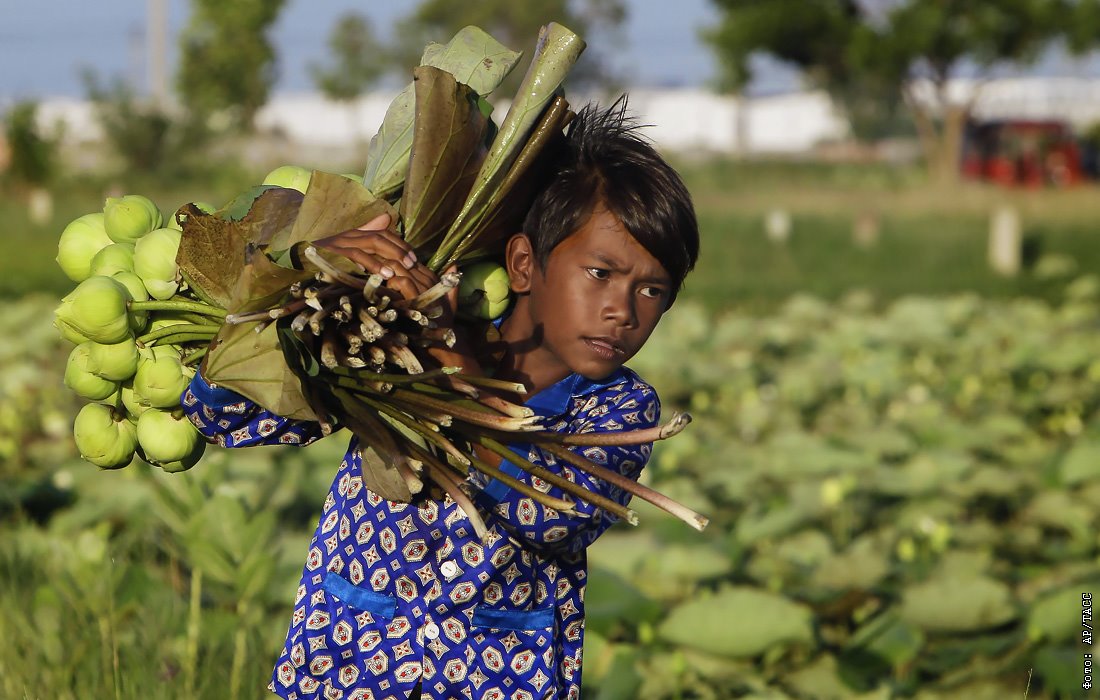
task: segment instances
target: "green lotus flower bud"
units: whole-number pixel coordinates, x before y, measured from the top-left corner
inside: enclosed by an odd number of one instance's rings
[[[104,216],[100,211],[79,217],[66,226],[59,239],[56,261],[66,275],[74,282],[82,282],[91,275],[91,262],[96,253],[112,242],[104,228]]]
[[[111,469],[124,467],[132,460],[137,444],[136,427],[121,412],[100,404],[87,404],[79,411],[74,422],[74,436],[77,448],[82,458],[100,467]]]
[[[110,276],[123,285],[129,293],[132,300],[137,301],[145,301],[149,299],[149,295],[140,277],[132,272],[117,272]],[[130,311],[129,323],[131,330],[134,334],[139,334],[148,326],[149,312],[138,312]]]
[[[190,453],[181,460],[171,461],[162,461],[147,459],[149,463],[160,468],[165,472],[176,473],[188,470],[198,463],[204,453],[207,443],[201,439],[196,442],[194,447]]]
[[[106,344],[121,342],[129,335],[130,329],[127,305],[131,298],[125,286],[111,277],[93,276],[80,283],[70,294],[65,297],[55,311],[55,326],[61,329],[63,325],[87,339]]]
[[[141,356],[134,378],[133,388],[150,406],[160,408],[174,407],[179,405],[181,395],[189,383],[194,371],[182,365],[179,352],[170,346],[156,346],[139,351]]]
[[[91,357],[91,342],[85,342],[75,347],[70,353],[64,374],[64,384],[81,397],[96,401],[107,399],[118,389],[118,384],[114,381],[99,376],[93,372],[93,365]]]
[[[119,272],[133,272],[134,266],[134,254],[130,247],[122,244],[111,244],[101,249],[92,259],[90,268],[92,276],[100,275],[109,277]]]
[[[498,264],[488,261],[473,264],[463,270],[458,295],[458,302],[461,310],[465,313],[478,318],[487,320],[496,318],[506,310],[509,304],[510,282],[506,269]]]
[[[153,298],[163,300],[171,298],[178,290],[178,267],[176,257],[181,239],[181,232],[170,228],[159,228],[147,234],[135,244],[134,255],[134,272],[138,275]]]
[[[293,165],[285,165],[276,168],[266,175],[261,184],[278,186],[295,190],[304,194],[307,190],[312,176],[312,171],[302,167]]]
[[[92,373],[104,379],[115,381],[121,381],[132,377],[136,371],[139,357],[137,346],[131,337],[119,343],[111,344],[88,343],[90,358],[89,367]]]
[[[76,345],[86,342],[90,342],[88,338],[70,326],[58,322],[56,317],[53,324],[58,331],[60,337],[64,340]]]
[[[149,199],[141,195],[127,195],[120,198],[107,198],[104,209],[104,225],[107,235],[116,243],[133,245],[144,235],[162,225],[163,219],[161,213]]]
[[[217,209],[214,205],[206,202],[199,201],[193,202],[191,204],[206,214],[213,214]],[[169,219],[165,227],[182,232],[182,227],[177,220],[175,213]]]
[[[129,417],[136,422],[144,412],[150,409],[150,406],[145,398],[135,392],[133,386],[133,378],[121,382],[119,389],[121,402]]]
[[[137,423],[137,437],[145,459],[153,464],[174,462],[184,460],[194,451],[196,443],[202,441],[199,433],[186,418],[173,412],[152,408],[142,413]]]

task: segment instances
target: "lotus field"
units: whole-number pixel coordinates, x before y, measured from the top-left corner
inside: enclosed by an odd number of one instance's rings
[[[1100,278],[1085,274],[1064,284],[1057,301],[983,299],[976,296],[904,297],[883,306],[856,292],[831,303],[798,294],[769,314],[714,313],[690,298],[678,303],[632,366],[659,388],[666,411],[690,410],[696,421],[676,439],[657,444],[645,481],[714,519],[702,534],[643,502],[639,528],[619,525],[594,546],[589,590],[585,682],[594,698],[944,698],[1081,697],[1081,593],[1100,591],[1096,523],[1100,502],[1100,435],[1094,418],[1100,401]],[[308,448],[261,448],[231,452],[210,446],[198,467],[178,475],[140,463],[121,471],[100,470],[78,457],[71,431],[83,401],[62,384],[60,370],[71,350],[51,324],[56,297],[32,295],[7,303],[0,327],[0,493],[4,533],[0,541],[0,628],[6,643],[0,658],[0,696],[15,698],[261,698],[274,652],[280,645],[308,537],[347,436],[342,431]]]

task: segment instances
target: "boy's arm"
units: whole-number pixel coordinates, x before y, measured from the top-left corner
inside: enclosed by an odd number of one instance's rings
[[[224,447],[243,447],[259,445],[288,444],[309,444],[323,436],[319,423],[295,420],[276,415],[233,391],[220,387],[214,388],[202,377],[201,371],[196,373],[190,384],[181,397],[181,405],[189,420],[206,438]]]
[[[501,462],[504,471],[553,497],[575,502],[575,514],[567,515],[546,507],[495,480],[489,483],[479,497],[483,505],[489,505],[491,517],[520,539],[551,548],[577,552],[594,542],[617,518],[583,500],[567,495],[560,489],[532,476],[509,462]],[[657,394],[650,386],[636,385],[621,392],[600,397],[601,401],[584,411],[565,432],[576,434],[651,428],[657,424],[660,410]],[[534,446],[513,444],[511,448],[535,464],[623,505],[628,505],[632,495]],[[652,442],[636,445],[597,447],[572,446],[571,450],[595,463],[636,481],[651,455]]]

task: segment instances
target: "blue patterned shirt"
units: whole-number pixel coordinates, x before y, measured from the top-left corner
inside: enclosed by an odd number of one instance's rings
[[[462,509],[450,498],[408,504],[385,501],[362,484],[360,445],[353,437],[326,499],[297,590],[289,630],[269,688],[287,700],[404,700],[420,682],[424,698],[439,700],[522,700],[579,698],[584,624],[583,601],[587,570],[585,548],[617,519],[581,500],[571,516],[543,506],[499,482],[474,473],[469,478],[479,492],[475,501],[487,525],[487,538],[479,539]],[[656,391],[625,366],[601,382],[573,374],[525,402],[545,419],[543,424],[556,432],[577,433],[647,428],[656,425],[660,408]],[[266,444],[308,444],[321,436],[318,424],[284,419],[223,388],[213,388],[198,374],[181,399],[190,420],[206,437],[227,448]],[[651,444],[616,447],[571,447],[593,461],[636,480],[649,459]],[[625,505],[631,495],[528,445],[509,446],[535,463]],[[507,473],[558,499],[576,500],[505,460],[500,467]]]

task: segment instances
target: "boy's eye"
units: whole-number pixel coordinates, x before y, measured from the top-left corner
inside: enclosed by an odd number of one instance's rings
[[[661,298],[664,294],[664,289],[657,287],[645,287],[641,290],[643,295],[653,299]]]
[[[604,280],[609,278],[609,270],[601,268],[590,267],[586,269],[590,275],[599,280]]]

